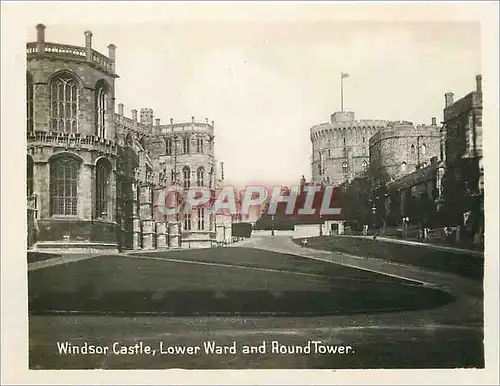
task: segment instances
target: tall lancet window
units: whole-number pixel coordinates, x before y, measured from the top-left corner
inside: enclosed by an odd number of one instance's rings
[[[100,138],[105,138],[107,125],[106,119],[107,113],[107,88],[105,82],[101,80],[97,83],[95,93],[96,98],[95,102],[96,120],[96,135]]]
[[[95,217],[105,219],[109,216],[108,206],[110,194],[110,185],[111,163],[106,159],[102,158],[97,162],[96,169],[96,208]]]
[[[76,133],[78,130],[78,101],[79,91],[77,81],[71,74],[64,72],[52,79],[50,87],[51,111],[51,131],[69,133]]]
[[[183,153],[185,154],[189,154],[190,152],[190,138],[187,136],[183,138]]]
[[[203,138],[197,138],[197,152],[199,153],[203,153],[204,146],[204,142]]]
[[[33,131],[34,126],[33,123],[33,81],[32,77],[28,72],[26,79],[26,83],[27,103],[27,131],[29,132]]]
[[[172,139],[170,138],[166,138],[165,145],[165,154],[168,156],[172,155]]]
[[[203,187],[204,185],[204,179],[205,171],[203,167],[201,167],[197,169],[197,186]]]
[[[186,213],[184,216],[184,229],[185,231],[189,231],[191,230],[191,226],[192,218],[191,213]]]
[[[190,168],[187,166],[186,165],[183,169],[183,176],[184,188],[186,189],[190,188],[190,184],[191,174]]]
[[[197,211],[198,230],[204,230],[204,226],[205,220],[204,222],[205,214],[205,209],[203,208],[198,208]]]

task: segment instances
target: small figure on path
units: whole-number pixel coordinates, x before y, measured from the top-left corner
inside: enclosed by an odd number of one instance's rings
[[[307,239],[303,239],[301,242],[301,246],[304,247],[306,247],[308,245],[308,241]]]

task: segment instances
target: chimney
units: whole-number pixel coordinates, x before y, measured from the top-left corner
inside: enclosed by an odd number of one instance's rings
[[[45,25],[41,24],[37,24],[36,28],[37,30],[37,53],[40,55],[44,53],[45,45],[45,29],[46,29]]]
[[[172,126],[174,122],[173,118],[170,118],[170,125]]]
[[[108,47],[108,56],[111,61],[112,68],[112,72],[115,73],[115,69],[116,53],[116,46],[113,44],[109,44]]]
[[[160,118],[156,118],[155,121],[156,126],[160,126],[161,120]]]
[[[193,125],[195,122],[195,118],[193,115],[191,118]]]
[[[211,123],[212,127],[214,127],[214,120],[212,120]]]
[[[92,32],[90,31],[86,31],[84,32],[85,36],[85,41],[86,55],[87,61],[91,61],[92,59]]]
[[[445,94],[445,107],[448,107],[452,105],[454,100],[454,93],[450,92],[449,92]]]
[[[132,119],[133,121],[137,121],[137,111],[138,110],[134,109],[132,111]]]
[[[432,117],[432,126],[436,126],[436,117]]]
[[[209,125],[209,122],[208,118],[205,118],[206,124]]]
[[[125,115],[124,114],[124,105],[123,103],[119,103],[118,106],[118,114],[121,116]]]
[[[482,92],[482,75],[476,75],[476,91],[478,92]]]

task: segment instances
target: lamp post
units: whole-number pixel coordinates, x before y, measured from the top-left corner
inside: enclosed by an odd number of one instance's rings
[[[377,209],[374,203],[371,209],[373,217],[373,227],[375,231],[376,221],[376,213]]]
[[[271,235],[274,236],[275,234],[275,229],[274,218],[275,218],[273,214],[272,217],[272,226]]]
[[[319,234],[319,236],[323,236],[323,224],[322,215],[318,216],[320,217]]]
[[[408,227],[409,221],[409,217],[405,217],[404,216],[403,221],[404,237],[406,238],[408,234]]]

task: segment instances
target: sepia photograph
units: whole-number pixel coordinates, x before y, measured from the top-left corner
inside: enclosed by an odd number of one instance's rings
[[[51,3],[36,6],[47,11],[21,16],[17,65],[25,98],[18,120],[27,126],[18,129],[17,174],[17,255],[2,253],[2,278],[10,260],[21,260],[19,306],[25,316],[27,371],[54,370],[451,370],[484,371],[488,366],[488,344],[498,347],[498,241],[489,224],[497,230],[498,210],[486,210],[489,197],[497,201],[498,149],[490,132],[498,130],[498,95],[485,90],[498,90],[498,67],[485,64],[485,52],[493,46],[484,42],[485,28],[480,19],[451,17],[412,19],[369,18],[369,11],[352,18],[334,17],[343,6],[333,3],[137,3],[122,4],[132,15],[126,18],[77,17],[78,7],[104,14],[121,6],[110,2],[64,6],[72,17],[50,15]],[[2,201],[2,228],[15,223],[7,219]],[[419,8],[432,14],[433,3]],[[7,179],[3,158],[2,186]],[[140,15],[157,12],[149,21]],[[365,375],[365,385],[377,381]],[[241,5],[249,14],[234,12]],[[497,293],[489,304],[484,296]],[[237,16],[219,18],[226,11]],[[2,139],[8,128],[2,123]]]

